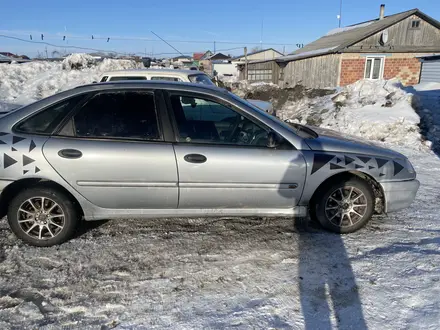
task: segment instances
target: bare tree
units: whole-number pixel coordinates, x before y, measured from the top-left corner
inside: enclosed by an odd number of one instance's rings
[[[250,51],[252,53],[257,52],[261,50],[259,46],[257,46],[253,47]]]

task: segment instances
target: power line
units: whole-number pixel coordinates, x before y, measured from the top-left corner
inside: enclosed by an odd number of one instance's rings
[[[90,34],[90,36],[85,36],[62,34],[44,34],[45,38],[56,39],[66,37],[67,39],[88,40],[107,40],[109,39],[115,41],[136,41],[157,42],[157,40],[152,38],[144,37],[132,37],[110,36],[106,37],[98,36],[93,35],[95,34]],[[213,44],[213,40],[195,40],[163,39],[167,42],[184,43]],[[258,45],[262,42],[232,41],[219,41],[215,40],[216,44],[228,44],[245,45],[243,44],[252,45]],[[275,43],[265,42],[266,45],[283,46],[293,46],[296,44],[290,43]],[[28,35],[33,33],[20,32],[15,35]],[[9,33],[15,34],[13,31],[9,31]],[[33,32],[35,34],[37,33]]]
[[[144,55],[145,51],[135,52],[120,52],[112,50],[100,49],[88,47],[84,47],[72,45],[60,45],[51,43],[44,41],[27,40],[22,38],[0,34],[0,37],[6,38],[28,43],[35,44],[50,46],[55,48],[74,49],[89,51],[99,52],[112,53],[120,55],[132,54],[137,55]],[[162,55],[191,55],[199,50],[193,51],[183,51],[181,52],[177,49],[170,45],[176,52],[167,52],[155,53],[155,56]],[[218,49],[217,52],[224,52],[243,49],[243,46],[239,47],[236,47],[224,49]]]
[[[0,34],[0,37],[17,40],[20,41],[35,44],[41,44],[59,48],[70,48],[83,50],[87,50],[99,52],[109,52],[119,54],[126,54],[124,53],[111,50],[105,50],[92,48],[86,47],[75,46],[67,45],[69,46],[63,45],[57,45],[42,41],[38,41],[28,40],[16,37],[3,35]]]
[[[177,49],[169,43],[163,39],[158,35],[152,31],[150,32],[153,34],[168,45],[169,46],[175,50],[183,56],[186,56],[183,54]]]

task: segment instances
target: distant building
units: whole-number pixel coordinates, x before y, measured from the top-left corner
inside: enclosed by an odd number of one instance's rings
[[[322,37],[289,55],[270,60],[264,60],[252,61],[248,66],[248,77],[245,77],[244,65],[239,63],[240,79],[248,79],[252,81],[266,81],[275,83],[282,87],[293,86],[297,84],[301,84],[307,87],[318,88],[348,85],[364,78],[369,79],[385,79],[398,78],[405,86],[419,83],[421,64],[418,58],[422,56],[440,54],[440,22],[416,9],[411,10],[388,16],[384,16],[384,6],[381,6],[380,14],[378,18],[365,22],[333,30]]]
[[[280,52],[272,48],[266,48],[268,49],[263,49],[258,51],[252,52],[247,54],[247,57],[248,61],[263,60],[269,60],[277,58],[284,55]],[[238,56],[231,59],[231,62],[241,62],[245,61],[246,56],[244,54],[239,56]]]

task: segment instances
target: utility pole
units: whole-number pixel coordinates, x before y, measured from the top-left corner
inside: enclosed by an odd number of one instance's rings
[[[45,48],[46,56],[46,60],[48,58],[48,54],[47,45]]]
[[[216,52],[216,41],[214,41],[213,51],[215,55]]]
[[[248,78],[248,64],[247,51],[247,47],[244,47],[245,64],[245,80],[249,79]]]
[[[338,16],[339,24],[339,28],[341,27],[342,13],[342,0],[340,0],[340,11]]]
[[[283,55],[285,55],[285,46],[283,46]]]

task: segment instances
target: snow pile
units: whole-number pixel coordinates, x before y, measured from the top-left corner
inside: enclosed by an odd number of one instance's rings
[[[65,70],[72,70],[70,69],[78,70],[86,68],[93,66],[96,62],[95,58],[87,54],[79,53],[77,54],[73,54],[65,58],[62,63],[62,69]]]
[[[277,114],[282,120],[332,129],[351,135],[358,136],[371,140],[406,146],[417,149],[425,149],[429,143],[422,143],[423,139],[419,130],[420,117],[412,107],[419,102],[418,97],[404,90],[397,80],[384,81],[361,80],[353,84],[339,89],[337,93],[312,98],[307,97],[294,101],[286,102],[282,108],[278,108]]]
[[[87,55],[81,54],[74,54],[66,58],[62,63],[56,62],[38,61],[20,64],[0,64],[0,105],[0,109],[6,108],[5,103],[12,104],[27,104],[58,92],[84,84],[91,83],[98,80],[99,76],[106,71],[130,69],[143,68],[143,64],[128,60],[106,59],[100,62],[95,62],[95,60]]]
[[[325,36],[329,36],[340,33],[350,31],[354,29],[355,29],[368,26],[375,22],[376,21],[371,21],[367,22],[355,25],[345,27],[341,28],[336,28],[329,31]]]

